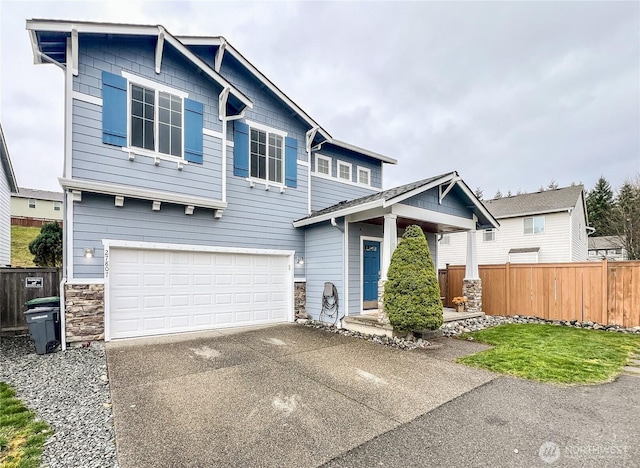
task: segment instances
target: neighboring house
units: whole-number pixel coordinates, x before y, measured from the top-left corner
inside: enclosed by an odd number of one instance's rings
[[[377,306],[379,279],[384,280],[393,250],[406,225],[421,224],[437,257],[436,235],[441,232],[499,226],[455,171],[385,191],[382,186],[383,165],[397,163],[391,158],[335,139],[222,37],[176,37],[162,27],[30,19],[27,23],[36,63],[53,63],[64,70],[66,94],[64,172],[60,182],[65,192],[64,336],[67,341],[122,338],[294,320],[294,294],[312,318],[320,318],[326,281],[338,291],[339,314],[357,315]],[[471,280],[479,275],[470,269]]]
[[[11,261],[11,246],[10,201],[11,195],[18,192],[18,188],[4,134],[0,124],[0,266],[9,266]]]
[[[63,193],[25,188],[20,187],[18,193],[12,194],[11,199],[11,225],[34,226],[40,227],[43,223],[55,221],[61,222],[63,218]]]
[[[500,230],[487,230],[477,233],[477,256],[479,264],[569,262],[587,260],[587,233],[592,229],[588,227],[584,192],[582,184],[568,187],[483,201],[487,208],[500,223]],[[466,236],[462,233],[443,234],[439,240],[438,253],[438,269],[446,268],[446,264],[457,265],[464,264],[467,246]]]
[[[627,260],[628,258],[626,249],[624,246],[624,238],[617,236],[603,236],[599,237],[589,237],[588,242],[588,260],[599,260],[604,259],[616,261],[619,260]]]

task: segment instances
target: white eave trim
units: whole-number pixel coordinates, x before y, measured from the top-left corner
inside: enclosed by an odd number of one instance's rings
[[[145,200],[157,201],[167,203],[214,209],[226,209],[227,203],[220,200],[184,195],[168,192],[146,189],[124,185],[110,184],[84,180],[59,178],[60,185],[66,190],[84,191],[116,196],[121,196]]]
[[[114,239],[101,239],[105,248],[121,248],[136,249],[159,250],[187,251],[194,252],[227,253],[268,255],[287,256],[291,257],[295,254],[294,250],[265,249],[253,248],[247,248],[225,247],[204,245],[154,242],[142,241],[134,241]]]
[[[255,76],[272,92],[296,112],[309,125],[313,128],[317,127],[320,134],[327,140],[331,141],[331,135],[325,130],[263,74],[250,62],[231,45],[227,40],[222,37],[199,37],[175,36],[183,45],[202,45],[221,46],[225,43],[225,52],[229,53]]]
[[[536,211],[519,213],[515,214],[496,217],[496,219],[508,219],[524,217],[533,216],[542,216],[548,214],[552,214],[566,212],[570,212],[575,207],[566,207],[564,208],[560,208],[541,211]]]
[[[310,218],[308,218],[293,222],[293,226],[297,228],[302,227],[337,218],[379,207],[383,207],[383,200],[379,199],[367,203],[359,204],[354,206],[341,209],[328,213]]]
[[[228,87],[234,95],[247,107],[253,108],[253,103],[247,96],[226,80],[207,64],[188,49],[185,45],[172,35],[161,25],[152,26],[146,25],[115,24],[111,23],[76,22],[52,20],[44,20],[32,19],[26,21],[26,30],[31,31],[70,32],[74,30],[78,33],[111,34],[143,35],[156,36],[164,35],[164,39],[217,83],[224,88]],[[39,51],[36,43],[34,51]],[[36,37],[33,33],[32,40]]]
[[[329,143],[335,146],[368,156],[386,163],[393,164],[397,164],[397,160],[393,158],[371,151],[357,146],[340,140],[334,139],[330,139]]]

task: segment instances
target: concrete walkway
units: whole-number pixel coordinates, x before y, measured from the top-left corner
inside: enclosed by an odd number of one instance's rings
[[[118,456],[120,467],[215,466],[317,466],[347,452],[381,434],[398,427],[494,379],[494,374],[453,364],[455,357],[486,349],[484,345],[447,339],[427,350],[400,351],[350,337],[329,333],[293,324],[248,330],[229,330],[151,339],[111,342],[106,347],[115,421]]]

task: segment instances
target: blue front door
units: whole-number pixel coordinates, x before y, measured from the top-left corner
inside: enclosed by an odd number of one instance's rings
[[[363,308],[368,309],[377,308],[378,296],[378,284],[380,268],[380,242],[365,240],[363,244]]]

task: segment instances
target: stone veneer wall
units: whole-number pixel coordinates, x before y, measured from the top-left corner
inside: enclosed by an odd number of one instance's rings
[[[462,295],[467,297],[466,310],[468,312],[482,312],[482,283],[480,279],[463,279]]]
[[[294,312],[296,317],[300,316],[305,318],[306,314],[306,282],[296,282],[294,285]]]
[[[386,280],[378,280],[378,322],[381,324],[386,325],[390,323],[389,319],[384,309],[384,291]]]
[[[91,341],[104,340],[104,285],[100,284],[65,284],[65,306],[66,336],[67,342]]]

